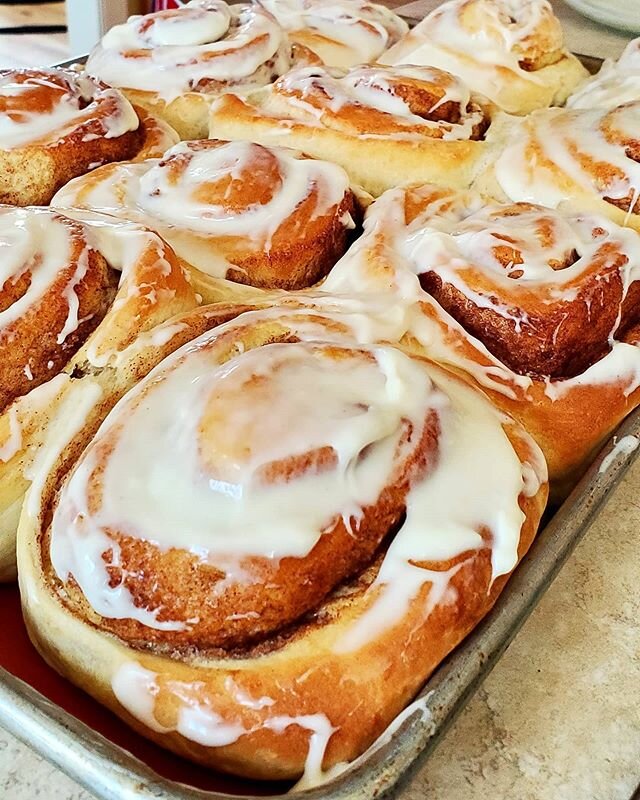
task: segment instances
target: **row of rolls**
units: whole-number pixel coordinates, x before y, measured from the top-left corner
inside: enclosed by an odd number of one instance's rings
[[[569,51],[547,0],[449,0],[411,29],[389,9],[360,0],[271,0],[230,7],[220,0],[192,0],[179,9],[133,18],[108,32],[82,69],[0,71],[0,578],[19,577],[25,620],[34,644],[50,664],[153,741],[199,763],[247,778],[299,780],[302,787],[332,779],[366,751],[410,702],[439,663],[488,612],[536,535],[549,495],[564,497],[620,421],[640,403],[640,50],[637,40],[593,77]]]

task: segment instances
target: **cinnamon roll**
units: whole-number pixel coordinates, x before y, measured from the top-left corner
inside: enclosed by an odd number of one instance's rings
[[[578,59],[565,49],[562,28],[548,0],[451,0],[439,6],[379,58],[380,63],[394,65],[407,63],[439,67],[463,79],[472,90],[486,96],[501,109],[513,114],[526,114],[535,109],[563,103],[574,89],[589,74]]]
[[[521,422],[541,446],[549,466],[551,480],[559,495],[576,480],[601,442],[640,401],[640,235],[600,215],[540,207],[527,203],[499,203],[473,192],[459,192],[427,185],[389,191],[371,207],[362,238],[337,266],[323,286],[326,292],[388,292],[414,316],[409,316],[402,342],[459,373],[488,393],[492,401]]]
[[[0,202],[19,206],[48,204],[56,190],[73,178],[106,163],[158,155],[178,141],[177,134],[166,124],[143,111],[137,112],[120,92],[72,71],[63,69],[0,70]]]
[[[328,4],[322,0],[261,0],[261,5],[267,9],[287,32],[289,39],[306,47],[317,55],[325,65],[349,68],[356,65],[376,61],[384,51],[399,40],[408,30],[407,23],[385,6],[363,0],[337,0]]]
[[[123,90],[131,101],[164,118],[185,139],[206,138],[208,105],[212,96],[228,90],[246,90],[268,84],[292,65],[293,53],[283,31],[274,18],[259,4],[228,5],[222,0],[192,0],[177,9],[130,17],[126,23],[111,28],[89,56],[85,69],[89,74]]]
[[[359,341],[353,318],[316,309],[284,307],[246,314],[193,340],[168,357],[118,404],[72,468],[56,463],[29,496],[20,528],[19,569],[25,616],[33,641],[52,666],[102,702],[142,734],[192,760],[246,777],[315,779],[335,764],[353,759],[370,744],[409,701],[432,670],[490,608],[534,536],[546,497],[546,469],[538,447],[522,428],[492,406],[483,395],[439,367],[393,347]]]
[[[325,275],[345,251],[360,214],[347,174],[336,164],[309,159],[294,151],[248,143],[205,140],[177,144],[159,160],[111,165],[69,183],[51,201],[55,207],[77,207],[97,210],[142,223],[160,234],[191,269],[197,289],[208,297],[208,276],[266,288],[296,289],[312,285]]]
[[[211,114],[211,135],[231,139],[251,139],[262,143],[293,146],[316,157],[334,161],[346,169],[353,180],[375,196],[391,186],[418,180],[467,186],[482,164],[486,154],[485,132],[490,124],[489,109],[456,78],[437,69],[406,66],[388,67],[371,66],[345,70],[310,67],[293,70],[275,83],[244,98],[229,93],[213,103]]]
[[[196,305],[196,296],[170,249],[152,232],[96,215],[75,215],[76,219],[48,209],[18,209],[6,207],[0,210],[0,245],[3,251],[2,285],[0,289],[0,581],[12,575],[15,562],[15,531],[24,493],[36,471],[35,464],[47,458],[52,446],[48,436],[49,423],[57,408],[65,403],[65,429],[75,436],[80,425],[73,404],[66,403],[67,394],[89,374],[95,387],[95,408],[90,416],[93,421],[130,385],[134,375],[144,374],[142,367],[115,368],[121,351],[145,330]]]
[[[568,99],[566,105],[571,108],[601,108],[610,109],[629,102],[640,101],[640,37],[630,41],[617,61],[610,59],[605,60],[600,70],[596,75],[580,84]]]
[[[474,187],[501,200],[530,201],[551,207],[567,206],[606,215],[619,224],[640,228],[640,100],[610,109],[548,109],[535,112],[522,120],[504,116],[493,123],[488,143],[493,152],[486,167],[478,174]]]

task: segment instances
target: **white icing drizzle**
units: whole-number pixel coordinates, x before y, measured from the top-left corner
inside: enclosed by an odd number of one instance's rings
[[[457,75],[475,91],[484,95],[499,105],[508,100],[504,92],[516,78],[523,86],[539,87],[543,83],[536,70],[524,70],[521,65],[530,49],[536,54],[536,39],[546,44],[544,55],[563,50],[562,31],[548,0],[451,0],[437,7],[419,23],[399,42],[380,58],[382,64],[405,64],[432,65]]]
[[[623,301],[632,282],[640,279],[640,238],[635,231],[623,228],[596,214],[578,214],[568,215],[534,206],[503,206],[489,203],[479,195],[468,195],[467,200],[445,210],[437,203],[408,225],[398,246],[399,254],[417,274],[432,270],[446,283],[452,285],[480,308],[488,308],[515,322],[517,332],[527,321],[527,307],[531,292],[535,292],[535,303],[569,302],[577,297],[583,276],[592,271],[596,262],[601,272],[616,268],[621,278]],[[505,246],[517,252],[524,261],[505,266],[497,256],[497,249]],[[467,277],[479,271],[487,278],[482,289],[473,289]],[[621,318],[619,314],[608,337],[612,342]],[[563,269],[553,268],[569,259],[575,260]],[[500,299],[497,289],[508,300]]]
[[[111,688],[119,703],[133,716],[155,732],[168,733],[174,729],[187,739],[209,747],[222,747],[236,742],[241,738],[262,729],[268,729],[280,734],[294,725],[309,731],[309,747],[303,774],[291,792],[295,793],[322,785],[338,777],[348,770],[355,769],[388,743],[407,720],[418,714],[427,721],[432,717],[429,708],[431,693],[410,703],[363,754],[351,762],[340,763],[323,770],[324,755],[331,737],[336,730],[325,713],[305,714],[295,716],[275,714],[266,717],[263,723],[248,728],[236,721],[226,721],[211,705],[211,701],[206,703],[196,700],[199,690],[205,686],[196,681],[191,683],[173,680],[166,681],[162,686],[180,701],[175,728],[169,728],[159,723],[154,713],[156,700],[161,690],[157,674],[134,661],[125,661],[117,669],[112,679]],[[229,677],[225,681],[225,688],[241,708],[260,709],[274,706],[274,701],[269,698],[254,699],[244,692],[238,692],[233,679]]]
[[[203,336],[174,353],[114,409],[78,463],[64,489],[52,523],[51,556],[54,569],[63,581],[72,575],[94,609],[107,618],[133,618],[150,627],[177,629],[181,623],[157,620],[158,612],[136,607],[124,586],[111,587],[102,554],[111,550],[113,563],[119,563],[119,549],[107,532],[125,527],[127,534],[152,542],[162,550],[180,547],[224,569],[230,582],[253,580],[242,561],[244,557],[304,557],[339,516],[356,532],[362,508],[373,502],[390,479],[405,419],[418,438],[428,411],[437,415],[441,432],[437,467],[412,487],[407,500],[407,518],[390,547],[373,588],[371,608],[349,638],[354,648],[398,622],[407,604],[426,582],[433,586],[425,617],[437,603],[449,600],[448,584],[456,569],[444,574],[411,566],[409,562],[445,559],[486,546],[492,549],[493,578],[511,570],[515,563],[523,515],[518,502],[521,493],[534,494],[547,473],[534,445],[530,462],[521,464],[503,430],[504,417],[474,391],[392,348],[365,346],[363,362],[323,360],[325,332],[305,310],[298,333],[304,342],[274,344],[241,353],[215,368],[206,350],[233,322]],[[330,444],[337,457],[336,466],[280,485],[260,482],[261,467],[286,457],[311,451]],[[267,428],[258,426],[251,392],[243,403],[247,381],[259,375],[259,401],[284,410]],[[111,442],[99,508],[88,508],[89,482],[100,460],[103,442]],[[227,421],[221,441],[198,445],[204,415],[213,408]],[[461,477],[479,489],[462,509],[448,495]],[[468,438],[483,442],[477,458],[468,457]],[[478,532],[486,524],[493,539],[485,543]],[[253,314],[257,319],[274,316],[273,310]],[[486,471],[488,453],[495,469]],[[241,442],[253,443],[249,452]],[[344,342],[338,335],[332,346]]]
[[[224,255],[224,242],[231,238],[244,241],[258,252],[270,249],[273,235],[294,213],[300,204],[312,193],[317,194],[311,220],[335,212],[349,190],[349,178],[343,169],[332,163],[298,157],[298,153],[282,148],[268,148],[252,143],[182,142],[166,152],[162,160],[149,159],[141,163],[124,163],[70,182],[58,192],[51,202],[54,207],[85,207],[139,222],[157,231],[184,260],[213,276],[224,277],[231,265]],[[270,172],[275,167],[273,195],[262,203],[248,196],[242,206],[226,205],[224,196],[218,205],[210,199],[218,183],[231,177],[230,189],[252,175]],[[346,218],[342,224],[348,228],[353,222]],[[176,177],[176,165],[180,171]]]
[[[618,61],[610,59],[605,60],[600,70],[596,75],[582,83],[566,102],[567,107],[589,109],[598,108],[611,109],[622,104],[634,101],[640,101],[640,37],[629,42]]]
[[[631,197],[632,208],[640,192],[640,163],[629,156],[627,150],[629,142],[637,141],[640,124],[640,101],[621,106],[612,110],[600,109],[547,109],[534,112],[528,117],[516,123],[508,142],[496,160],[493,169],[498,185],[510,200],[534,202],[554,208],[565,202],[573,201],[577,192],[599,199],[610,198],[616,200]],[[610,165],[611,177],[602,176],[600,164]],[[584,168],[585,161],[590,165],[590,169]]]
[[[429,295],[420,286],[417,275],[433,265],[478,304],[490,307],[505,315],[516,315],[516,308],[508,308],[489,292],[485,295],[471,291],[464,281],[464,269],[471,267],[485,271],[494,280],[516,290],[513,284],[523,281],[523,293],[533,286],[537,292],[548,292],[549,301],[562,297],[573,299],[575,283],[599,248],[614,244],[616,252],[627,257],[621,260],[620,269],[624,298],[632,281],[637,280],[640,261],[640,237],[633,230],[624,228],[599,215],[540,208],[539,215],[553,219],[559,246],[548,251],[540,247],[529,210],[521,217],[501,217],[505,205],[466,192],[450,212],[445,210],[455,193],[449,194],[407,226],[404,216],[405,189],[395,189],[387,192],[370,207],[365,222],[365,233],[335,267],[322,286],[324,291],[340,295],[368,292],[393,291],[398,317],[406,332],[416,338],[435,361],[453,366],[472,376],[478,384],[510,398],[526,397],[533,384],[531,377],[517,374],[493,355],[481,341],[470,334]],[[615,340],[619,317],[609,335],[611,350],[582,373],[572,378],[545,381],[545,394],[553,401],[561,399],[579,386],[618,383],[626,396],[640,386],[640,347]],[[502,275],[492,252],[493,238],[482,226],[494,214],[495,232],[506,231],[526,257],[525,264],[517,265],[524,277],[515,280]],[[565,270],[552,271],[547,260],[568,252],[575,248],[581,258]],[[372,246],[378,260],[380,245],[388,272],[383,285],[371,268]],[[454,340],[469,341],[483,362],[458,349],[443,336],[443,327],[452,332]],[[603,232],[589,243],[589,229]],[[612,263],[609,256],[602,263],[603,270]]]
[[[83,131],[87,130],[82,141],[98,138],[116,138],[138,128],[139,120],[131,104],[118,90],[101,86],[89,78],[66,70],[17,70],[0,72],[0,148],[7,150],[28,146],[33,144],[54,145],[65,137],[72,135],[82,136]]]
[[[80,235],[70,228],[69,221],[45,209],[7,207],[0,210],[0,251],[3,257],[0,261],[0,287],[14,283],[28,272],[31,278],[25,293],[0,313],[0,342],[14,323],[25,316],[39,302],[65,269],[69,269],[71,253],[71,237]],[[78,300],[75,290],[86,274],[88,266],[88,244],[86,244],[78,259],[74,272],[63,288],[62,294],[68,305],[68,315],[61,330],[57,332],[57,342],[61,345],[78,326]]]
[[[111,687],[116,698],[130,714],[156,732],[165,733],[175,730],[187,739],[208,747],[222,747],[262,729],[268,729],[280,734],[293,725],[309,731],[309,746],[302,781],[311,780],[322,774],[322,764],[328,742],[336,730],[324,713],[304,714],[296,716],[277,714],[268,717],[261,723],[248,728],[238,721],[227,721],[209,704],[198,700],[199,682],[187,683],[175,680],[167,681],[164,686],[179,702],[176,726],[169,729],[159,723],[154,714],[156,698],[161,690],[156,673],[133,661],[126,661],[119,666],[112,679]],[[249,699],[248,707],[253,708],[255,701]]]
[[[509,572],[516,566],[519,537],[525,517],[517,501],[524,489],[533,494],[537,493],[546,471],[541,464],[530,464],[539,478],[527,487],[521,465],[506,435],[497,435],[495,409],[488,404],[479,404],[474,390],[447,379],[442,385],[451,406],[440,411],[440,451],[438,467],[425,481],[414,486],[408,497],[406,522],[391,543],[374,584],[366,591],[373,596],[372,604],[335,646],[338,653],[356,651],[403,616],[407,608],[427,581],[431,583],[425,617],[439,604],[455,601],[455,596],[449,590],[451,580],[465,562],[458,563],[443,572],[417,566],[420,562],[443,561],[455,558],[468,551],[473,555],[484,545],[479,530],[484,527],[492,531],[493,540],[485,545],[491,547],[493,579]],[[482,496],[482,503],[455,503],[452,494],[459,485],[476,487]],[[492,465],[491,476],[487,475],[487,462]],[[468,447],[471,437],[475,446]]]
[[[329,128],[344,128],[350,107],[369,110],[394,130],[377,133],[364,129],[360,134],[366,138],[389,137],[416,138],[431,136],[448,140],[469,139],[484,119],[483,111],[475,104],[470,105],[472,98],[466,86],[451,75],[435,68],[407,66],[390,67],[364,66],[347,71],[317,67],[303,67],[291,71],[277,81],[274,87],[274,93],[282,95],[288,103],[317,123]],[[396,89],[408,86],[429,94],[435,89],[444,93],[423,116],[413,112],[409,104]],[[428,114],[449,101],[459,107],[460,117],[455,123],[440,119],[429,119]]]
[[[57,337],[57,343],[62,344],[66,341],[67,337],[77,329],[80,323],[78,314],[79,310],[79,299],[76,292],[77,287],[86,276],[89,268],[89,251],[84,247],[77,261],[75,270],[72,278],[63,291],[63,296],[67,303],[69,309],[67,318],[63,327]]]
[[[373,754],[377,752],[385,746],[408,719],[419,713],[423,720],[428,722],[432,717],[429,704],[433,692],[429,692],[425,697],[419,698],[408,705],[390,724],[368,749],[357,758],[350,762],[339,763],[326,770],[306,770],[303,776],[296,784],[291,791],[295,793],[320,786],[338,777],[346,772],[355,770],[362,764],[367,763]]]
[[[627,456],[634,452],[640,444],[640,440],[637,436],[631,435],[626,435],[618,440],[617,437],[614,437],[614,446],[601,462],[598,472],[601,474],[606,473],[613,464],[617,461],[620,456]]]
[[[258,5],[228,5],[221,0],[192,0],[181,8],[147,15],[130,17],[126,23],[113,27],[89,56],[86,67],[88,73],[114,86],[157,93],[167,102],[190,90],[216,91],[207,82],[212,82],[235,88],[255,88],[266,84],[290,67],[284,33],[273,17]]]
[[[111,687],[115,696],[120,703],[133,717],[142,722],[150,729],[158,733],[166,733],[170,730],[159,724],[154,714],[155,700],[159,692],[156,673],[143,667],[139,663],[132,661],[125,661],[116,671],[111,681]]]
[[[384,6],[359,0],[268,0],[261,0],[261,4],[275,17],[280,25],[287,31],[309,31],[343,46],[344,50],[334,66],[349,66],[375,61],[382,53],[408,31],[407,23]],[[320,46],[319,53],[323,56],[324,50]],[[309,45],[313,50],[313,41]]]

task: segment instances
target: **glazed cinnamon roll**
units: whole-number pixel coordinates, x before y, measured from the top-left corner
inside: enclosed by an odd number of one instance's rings
[[[548,0],[449,0],[434,10],[379,59],[380,63],[393,65],[410,63],[438,67],[462,78],[472,90],[486,96],[500,108],[512,114],[526,114],[534,109],[563,103],[579,82],[588,76],[587,70],[565,47],[560,23]]]
[[[181,143],[168,151],[161,160],[111,165],[71,182],[53,198],[53,206],[94,209],[141,223],[160,233],[192,271],[198,288],[207,296],[207,283],[202,274],[264,288],[296,289],[312,285],[325,275],[346,249],[360,214],[346,173],[336,164],[309,159],[294,151],[248,143],[206,140]]]
[[[192,0],[178,9],[131,17],[128,21],[109,30],[88,58],[86,69],[89,74],[123,90],[131,100],[165,119],[185,139],[206,138],[208,105],[212,96],[228,90],[245,90],[268,84],[291,66],[293,54],[282,29],[271,15],[258,4],[227,5],[223,0]]]
[[[536,439],[545,454],[558,494],[575,481],[601,442],[640,401],[640,235],[600,215],[549,209],[527,203],[502,204],[472,192],[458,192],[429,185],[389,191],[372,206],[365,224],[365,234],[340,263],[322,287],[328,292],[388,292],[411,313],[402,342],[455,370],[488,393],[494,403],[518,419]]]
[[[599,72],[593,77],[583,82],[568,99],[566,105],[571,108],[606,108],[610,109],[628,102],[640,101],[640,37],[629,42],[622,54],[617,61],[610,59],[605,60]]]
[[[123,347],[128,347],[138,335],[173,315],[196,306],[196,297],[173,253],[154,233],[96,215],[70,217],[47,209],[18,209],[6,207],[0,210],[0,245],[3,251],[3,284],[0,288],[0,580],[10,576],[15,565],[15,532],[24,492],[37,471],[34,465],[54,447],[47,434],[49,422],[71,388],[81,383],[84,376],[91,375],[96,388],[91,419],[99,418],[143,369],[131,367],[121,372],[114,366]],[[66,406],[65,428],[75,436],[79,422],[72,404]]]
[[[232,139],[250,139],[267,144],[278,144],[296,147],[313,156],[334,161],[347,170],[353,181],[375,195],[392,186],[413,180],[425,180],[467,186],[486,156],[485,133],[491,123],[487,103],[472,95],[458,79],[437,69],[404,66],[396,67],[357,67],[348,71],[318,67],[310,67],[293,70],[275,83],[244,98],[229,93],[213,103],[211,114],[211,135]]]
[[[279,308],[248,313],[176,350],[119,403],[72,469],[53,469],[59,494],[45,482],[30,495],[20,532],[19,569],[26,621],[35,644],[57,670],[100,700],[142,734],[194,761],[247,777],[318,779],[324,771],[361,753],[409,701],[432,670],[489,609],[533,538],[546,497],[546,469],[539,450],[522,428],[492,406],[484,396],[440,368],[392,347],[359,341],[355,318],[312,308]],[[461,487],[474,486],[459,503]]]
[[[477,189],[502,200],[531,201],[550,207],[567,206],[603,214],[620,224],[640,228],[640,100],[610,109],[554,109],[540,110],[521,120],[505,117],[494,121],[488,143],[493,152],[487,167],[482,170],[474,184]]]
[[[106,163],[158,155],[178,141],[177,134],[166,124],[143,111],[137,112],[120,92],[69,70],[60,69],[34,70],[0,70],[0,202],[15,205],[46,205],[58,188],[73,178]]]
[[[385,6],[361,0],[339,0],[329,3],[319,0],[261,0],[261,5],[267,9],[287,32],[289,39],[302,45],[318,55],[325,65],[346,68],[365,63],[376,61],[383,52],[409,31],[407,23]]]

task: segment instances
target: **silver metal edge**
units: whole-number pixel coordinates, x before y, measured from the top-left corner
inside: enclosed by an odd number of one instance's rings
[[[619,453],[605,471],[600,472],[601,463],[615,450],[615,443],[625,436],[640,436],[640,412],[639,408],[622,423],[567,499],[536,538],[528,553],[509,580],[493,609],[431,676],[417,697],[425,699],[426,714],[420,711],[409,717],[388,740],[363,760],[332,781],[315,788],[296,793],[301,800],[364,800],[394,797],[411,779],[439,742],[467,701],[498,661],[597,516],[600,510],[640,453],[640,447],[630,453]],[[141,761],[50,701],[26,683],[0,667],[0,725],[101,800],[223,800],[239,796],[196,789],[161,777]],[[85,59],[81,57],[57,64],[61,67],[82,63]],[[578,56],[592,66],[600,59]],[[269,795],[272,800],[284,800],[288,795]],[[246,800],[260,800],[256,795],[241,795]]]

